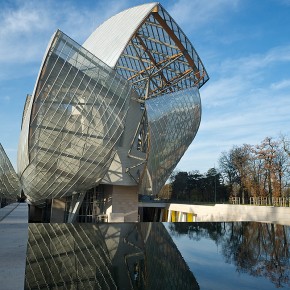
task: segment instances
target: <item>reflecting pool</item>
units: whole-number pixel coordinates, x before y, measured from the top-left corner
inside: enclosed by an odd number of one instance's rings
[[[201,289],[275,289],[279,288],[290,289],[290,272],[289,255],[290,227],[281,225],[251,222],[238,222],[234,223],[171,223],[165,225],[177,247],[196,279]]]
[[[25,289],[118,289],[123,290],[138,289],[142,290],[215,289],[265,289],[290,288],[289,275],[289,227],[278,225],[249,222],[245,223],[126,223],[104,224],[51,224],[45,223],[29,224],[29,234],[26,263]]]

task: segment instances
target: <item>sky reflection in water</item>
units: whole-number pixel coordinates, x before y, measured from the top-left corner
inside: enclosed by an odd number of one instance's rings
[[[246,223],[176,223],[165,224],[172,238],[195,277],[201,289],[274,289],[281,288],[290,289],[289,274],[290,270],[289,263],[289,254],[290,228],[285,226],[248,222]]]

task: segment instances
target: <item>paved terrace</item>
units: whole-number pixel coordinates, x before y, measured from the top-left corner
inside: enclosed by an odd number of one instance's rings
[[[28,236],[28,205],[25,203],[14,203],[0,209],[0,290],[21,290],[24,288],[25,270],[26,255]]]

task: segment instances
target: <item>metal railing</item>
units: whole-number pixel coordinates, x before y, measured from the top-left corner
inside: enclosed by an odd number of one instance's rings
[[[232,204],[246,204],[255,205],[272,206],[289,207],[290,205],[290,198],[288,197],[271,197],[273,198],[267,197],[250,197],[249,199],[249,203],[242,202],[242,199],[239,197],[230,197],[229,201],[231,205]]]

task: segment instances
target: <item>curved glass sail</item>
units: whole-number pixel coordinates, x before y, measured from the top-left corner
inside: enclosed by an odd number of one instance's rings
[[[147,122],[138,124],[139,147],[141,151],[147,154],[147,166],[141,168],[140,181],[142,185],[139,193],[156,195],[162,187],[196,135],[200,123],[201,107],[198,89],[208,81],[209,77],[200,58],[189,40],[174,20],[160,4],[156,3],[147,15],[142,24],[137,26],[135,33],[131,35],[126,46],[115,65],[115,69],[129,81],[138,94],[141,102],[145,102]],[[115,16],[118,20],[127,23],[125,11]],[[112,17],[111,24],[116,23]],[[139,9],[135,6],[136,11],[136,15]],[[148,135],[150,140],[148,144]],[[109,21],[104,24],[108,25]]]
[[[17,195],[20,195],[20,184],[19,179],[12,165],[1,144],[0,145],[0,198],[3,198],[16,199]]]
[[[25,164],[25,156],[20,156],[21,179],[24,192],[32,200],[60,197],[69,192],[86,190],[98,184],[108,169],[116,151],[115,146],[122,134],[132,92],[127,82],[113,70],[60,31],[55,34],[47,53],[39,77],[35,91],[24,119],[21,140],[22,145],[27,143],[28,155],[28,164]]]
[[[162,187],[196,135],[199,127],[201,116],[201,106],[199,93],[197,87],[192,88],[166,95],[164,95],[151,99],[145,101],[145,105],[148,119],[150,140],[149,145],[149,154],[145,182],[146,185],[144,190],[148,193],[158,194]]]

